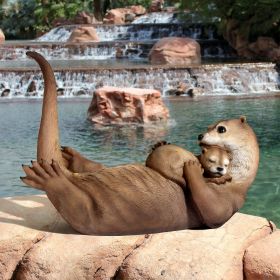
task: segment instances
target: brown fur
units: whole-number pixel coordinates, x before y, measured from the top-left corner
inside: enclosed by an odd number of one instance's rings
[[[157,172],[145,166],[134,164],[107,168],[95,163],[89,164],[87,160],[80,155],[73,153],[62,152],[59,147],[58,134],[56,95],[54,76],[51,67],[43,57],[34,52],[26,53],[38,62],[43,72],[45,84],[42,118],[38,140],[38,162],[34,161],[31,166],[22,166],[27,176],[21,179],[28,185],[38,189],[44,190],[52,203],[69,224],[79,232],[87,234],[121,234],[144,233],[200,227],[206,225],[212,227],[218,226],[228,220],[243,204],[247,189],[255,177],[258,164],[258,147],[254,133],[247,123],[239,119],[225,121],[229,129],[229,135],[222,138],[216,135],[215,126],[205,134],[205,144],[223,146],[233,154],[232,166],[229,172],[233,178],[232,182],[217,187],[212,183],[206,184],[201,173],[200,165],[195,156],[190,153],[190,160],[186,162],[183,168],[189,191],[185,196],[179,185],[165,178]],[[73,163],[78,162],[82,165],[86,161],[90,172],[86,172],[87,168],[80,168],[84,173],[74,173]]]

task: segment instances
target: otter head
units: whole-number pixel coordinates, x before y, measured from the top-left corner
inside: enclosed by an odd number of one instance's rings
[[[202,148],[202,152],[200,156],[200,162],[204,170],[204,174],[208,177],[220,177],[226,174],[228,170],[231,158],[230,157],[229,153],[225,150],[216,146],[203,146]]]
[[[198,136],[199,143],[202,145],[216,145],[223,148],[227,149],[230,151],[241,147],[245,145],[253,139],[251,138],[256,138],[254,132],[248,124],[245,117],[241,116],[239,119],[223,120],[216,123],[208,127],[207,132]]]

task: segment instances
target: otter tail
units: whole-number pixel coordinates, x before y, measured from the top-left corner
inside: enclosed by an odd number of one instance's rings
[[[64,171],[68,171],[65,166],[60,146],[59,137],[58,117],[57,104],[57,98],[56,83],[53,71],[50,65],[43,56],[37,53],[38,52],[28,51],[26,55],[34,59],[39,65],[43,74],[44,84],[44,91],[42,111],[40,126],[38,137],[37,150],[37,160],[39,161],[43,159],[51,163],[52,159],[56,160]]]

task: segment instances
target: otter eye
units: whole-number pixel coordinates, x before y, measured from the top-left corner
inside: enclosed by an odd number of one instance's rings
[[[218,126],[217,129],[218,133],[225,133],[226,132],[226,128],[223,126]]]

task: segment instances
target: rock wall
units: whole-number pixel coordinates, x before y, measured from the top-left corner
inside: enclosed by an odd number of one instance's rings
[[[124,236],[87,236],[76,233],[65,223],[45,196],[26,196],[0,199],[0,280],[6,280],[10,279],[25,280],[42,279],[46,280],[57,279],[63,280],[80,279],[142,279],[212,279],[223,279],[232,280],[243,279],[243,257],[246,249],[246,262],[253,247],[262,242],[270,247],[272,243],[268,241],[274,236],[273,251],[280,253],[279,233],[272,233],[273,227],[266,219],[238,213],[233,216],[228,222],[218,229],[192,230],[186,230],[146,235]],[[280,260],[273,258],[274,263],[279,264]],[[257,278],[260,279],[280,279],[279,278]],[[271,253],[272,258],[277,254]],[[261,252],[258,257],[263,257]]]

